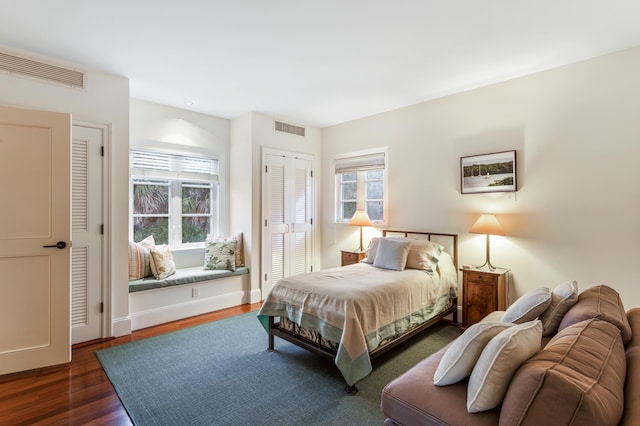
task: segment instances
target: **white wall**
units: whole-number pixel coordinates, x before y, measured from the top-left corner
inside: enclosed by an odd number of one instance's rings
[[[129,130],[129,79],[94,71],[87,71],[86,90],[80,90],[35,80],[0,74],[0,103],[4,105],[43,110],[71,113],[74,120],[88,121],[108,125],[110,129],[110,145],[107,150],[109,157],[110,168],[107,172],[108,181],[105,186],[109,192],[109,220],[105,223],[106,235],[110,242],[109,253],[111,260],[111,268],[108,274],[112,293],[111,313],[112,317],[112,334],[117,336],[130,333],[130,323],[128,317],[128,260],[127,256],[128,194],[127,188],[128,174]]]
[[[508,236],[492,238],[491,260],[494,265],[512,268],[510,302],[518,296],[541,285],[552,286],[569,279],[576,279],[581,289],[603,283],[618,289],[627,307],[640,306],[640,286],[633,277],[634,263],[640,256],[640,247],[635,239],[640,237],[640,182],[637,164],[640,157],[640,47],[614,54],[323,129],[322,136],[323,179],[322,184],[323,214],[322,249],[323,268],[339,265],[339,250],[358,246],[358,228],[333,223],[334,178],[329,160],[336,154],[373,147],[388,146],[390,228],[458,233],[460,264],[480,264],[484,262],[484,236],[467,233],[481,212],[496,212]],[[515,193],[473,194],[461,195],[460,190],[460,157],[516,149],[519,190]],[[365,239],[379,232],[371,228],[366,230]]]

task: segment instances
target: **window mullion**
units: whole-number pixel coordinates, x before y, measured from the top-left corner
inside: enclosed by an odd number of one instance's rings
[[[170,188],[170,194],[171,200],[170,207],[171,211],[169,217],[169,226],[170,232],[169,245],[172,247],[179,247],[182,243],[182,221],[181,217],[182,211],[182,202],[181,197],[182,193],[181,188],[181,182],[172,180]]]

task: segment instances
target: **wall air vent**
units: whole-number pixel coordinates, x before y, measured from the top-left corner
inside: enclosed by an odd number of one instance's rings
[[[275,121],[275,130],[278,131],[292,134],[305,137],[305,128],[303,127],[293,125],[285,123],[279,121]]]
[[[73,69],[62,66],[49,63],[0,50],[0,71],[12,74],[34,78],[81,89],[85,89],[85,77],[84,73]]]

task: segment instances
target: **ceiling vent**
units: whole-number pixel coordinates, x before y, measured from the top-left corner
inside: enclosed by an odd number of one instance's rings
[[[303,127],[298,126],[285,123],[279,121],[275,121],[275,130],[278,131],[296,135],[305,137],[305,128]]]
[[[73,69],[21,56],[4,51],[0,51],[0,70],[12,74],[34,78],[81,89],[85,89],[85,77],[84,73]]]

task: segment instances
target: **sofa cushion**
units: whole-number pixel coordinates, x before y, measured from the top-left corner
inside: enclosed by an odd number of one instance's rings
[[[467,380],[448,386],[437,386],[433,384],[433,376],[447,348],[444,348],[421,361],[409,370],[386,385],[382,391],[381,402],[381,409],[383,414],[398,424],[405,425],[497,425],[499,417],[499,410],[495,409],[475,414],[468,413],[466,406]]]
[[[501,321],[519,324],[531,321],[537,319],[547,308],[551,302],[551,296],[549,288],[545,287],[539,287],[541,288],[528,292],[516,300],[506,311]]]
[[[494,408],[501,404],[512,377],[520,365],[539,351],[542,334],[542,323],[538,320],[533,321],[513,326],[502,331],[489,342],[483,350],[469,378],[467,397],[467,410],[472,413],[476,413]]]
[[[596,319],[590,319],[566,327],[550,340],[544,349],[523,364],[512,379],[503,403],[500,418],[500,425],[529,424],[551,425],[570,424],[617,425],[622,416],[624,396],[623,389],[626,371],[625,356],[619,329],[610,323]]]
[[[541,314],[539,319],[543,322],[543,336],[549,336],[556,333],[560,322],[566,313],[578,300],[578,286],[576,281],[568,281],[555,287],[551,293],[551,302],[548,308]]]
[[[640,377],[640,308],[632,308],[627,313],[627,317],[631,327],[634,332],[632,338],[625,348],[627,370],[624,393],[625,395],[625,405],[623,417],[620,424],[623,426],[638,425],[640,417],[640,380],[637,379]]]
[[[513,325],[512,323],[482,321],[471,326],[449,346],[438,367],[434,375],[434,384],[441,386],[448,385],[456,383],[470,375],[475,364],[487,343],[500,332]]]
[[[572,306],[564,316],[559,326],[558,330],[560,331],[569,326],[587,319],[593,318],[597,318],[611,323],[620,329],[623,342],[626,345],[632,337],[632,333],[623,304],[617,291],[612,288],[605,285],[592,287],[581,292],[578,298],[578,302]]]

